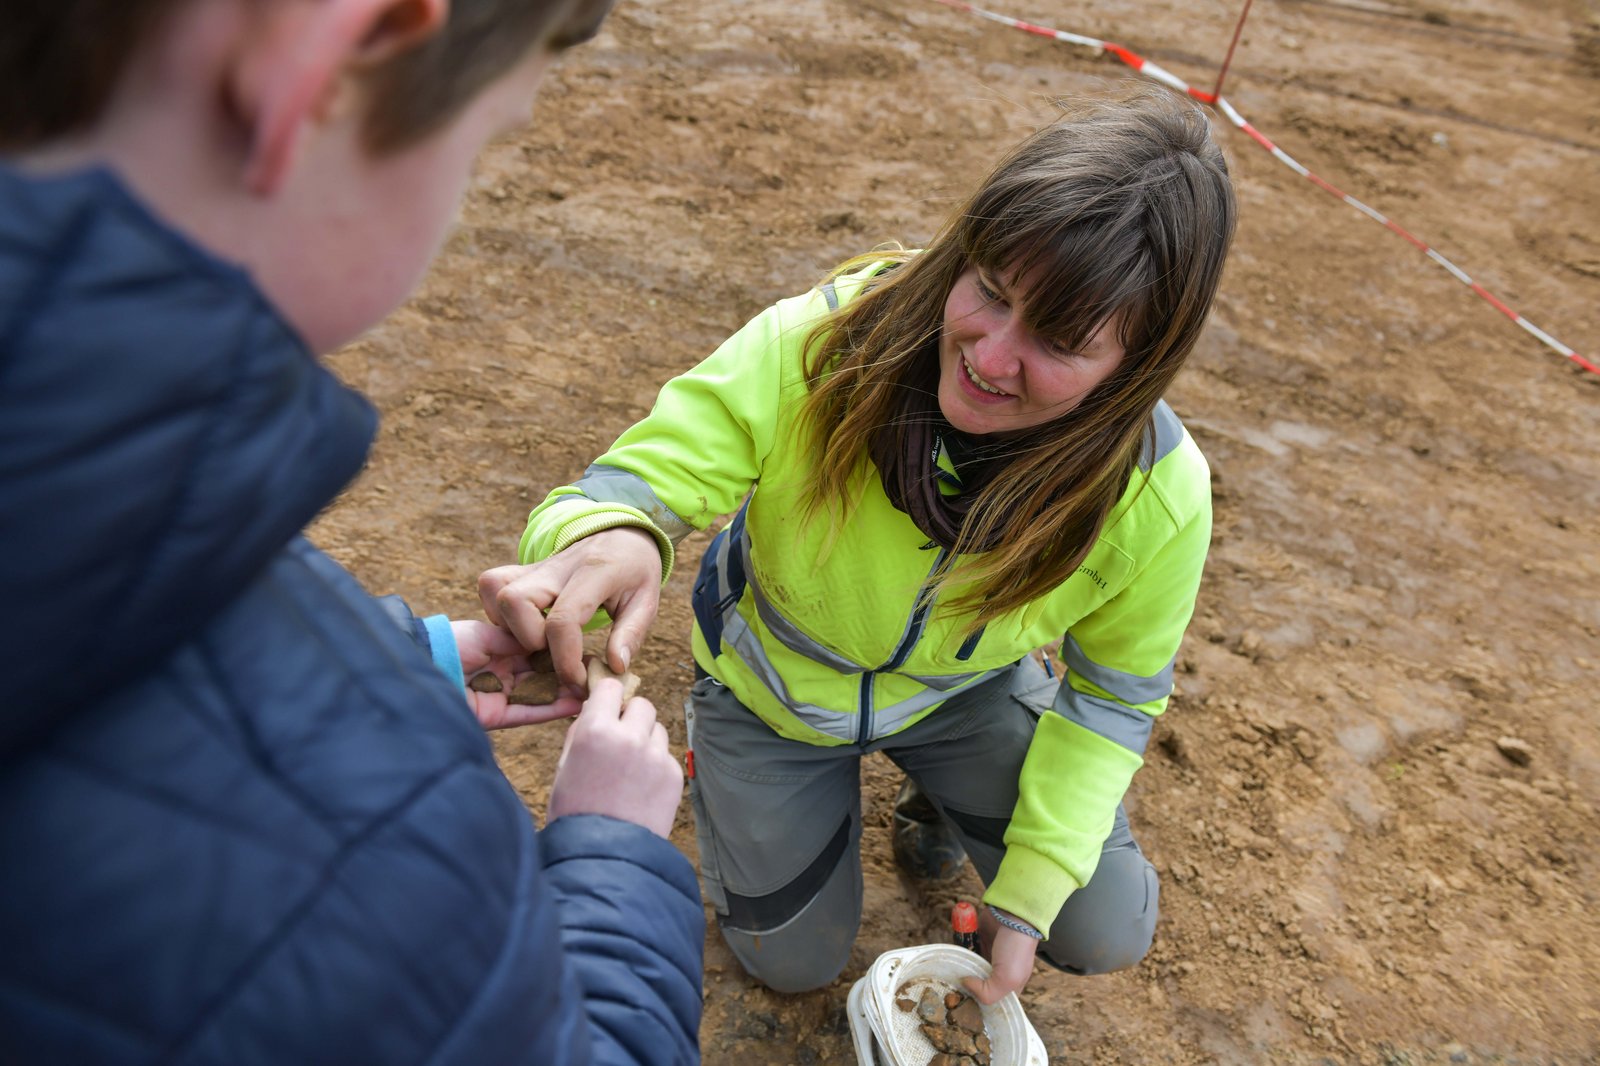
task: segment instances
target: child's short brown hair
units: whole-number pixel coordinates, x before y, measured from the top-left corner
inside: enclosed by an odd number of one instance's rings
[[[88,128],[102,113],[131,59],[175,12],[198,0],[22,0],[8,6],[7,24],[0,36],[0,152],[29,149]],[[372,102],[367,118],[368,143],[378,152],[401,148],[443,125],[490,83],[539,46],[558,51],[592,37],[613,0],[451,0],[447,22],[440,32],[371,72]]]

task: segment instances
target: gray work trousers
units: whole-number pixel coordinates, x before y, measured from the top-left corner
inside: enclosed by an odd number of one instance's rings
[[[825,986],[845,969],[862,910],[860,758],[880,750],[913,779],[956,830],[982,882],[992,881],[1004,852],[1003,836],[1017,800],[1019,774],[1038,719],[1050,708],[1057,685],[1032,658],[1024,658],[1011,672],[949,699],[936,712],[899,733],[862,745],[822,747],[780,737],[713,678],[697,679],[685,703],[694,773],[688,784],[698,834],[701,879],[724,939],[750,975],[778,992],[794,993]],[[1160,895],[1157,875],[1135,842],[1121,808],[1092,879],[1067,899],[1038,955],[1060,969],[1079,974],[1103,973],[1131,966],[1143,958],[1152,942]]]

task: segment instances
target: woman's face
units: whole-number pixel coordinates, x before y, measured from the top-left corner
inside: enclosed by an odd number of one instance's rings
[[[1053,340],[1033,333],[1024,323],[1023,304],[1011,294],[1026,289],[1006,272],[991,272],[970,265],[957,279],[947,298],[939,348],[940,370],[938,398],[941,413],[954,428],[972,436],[1021,430],[1052,420],[1075,407],[1083,397],[1118,368],[1126,352],[1116,336],[1116,319],[1107,320],[1078,350],[1071,350]]]

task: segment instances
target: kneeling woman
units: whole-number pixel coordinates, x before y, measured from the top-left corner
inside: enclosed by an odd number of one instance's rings
[[[695,587],[693,648],[699,675],[686,704],[702,880],[729,946],[753,976],[781,992],[825,986],[845,968],[861,915],[859,760],[881,750],[915,783],[901,808],[927,816],[904,827],[951,834],[985,883],[984,933],[996,973],[978,992],[988,1002],[1026,983],[1036,954],[1074,973],[1100,973],[1138,962],[1153,938],[1159,884],[1132,836],[1120,803],[1171,690],[1174,659],[1194,605],[1212,526],[1208,470],[1199,449],[1162,397],[1197,339],[1217,288],[1236,213],[1227,170],[1203,112],[1172,96],[1143,96],[1066,119],[1035,133],[1006,157],[924,251],[871,254],[845,264],[822,286],[765,310],[698,366],[664,385],[653,409],[572,485],[556,489],[531,515],[517,565],[489,571],[479,581],[488,613],[537,646],[547,639],[560,669],[578,681],[581,626],[599,608],[612,613],[611,665],[621,669],[652,619],[676,541],[725,513],[737,514],[707,549]],[[1057,644],[1067,670],[1057,683],[1030,653]],[[910,832],[900,854],[927,857]]]

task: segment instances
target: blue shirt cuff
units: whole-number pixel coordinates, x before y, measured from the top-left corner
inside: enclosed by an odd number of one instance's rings
[[[442,614],[426,617],[421,620],[428,634],[431,655],[436,666],[458,686],[465,686],[464,672],[449,618]]]

